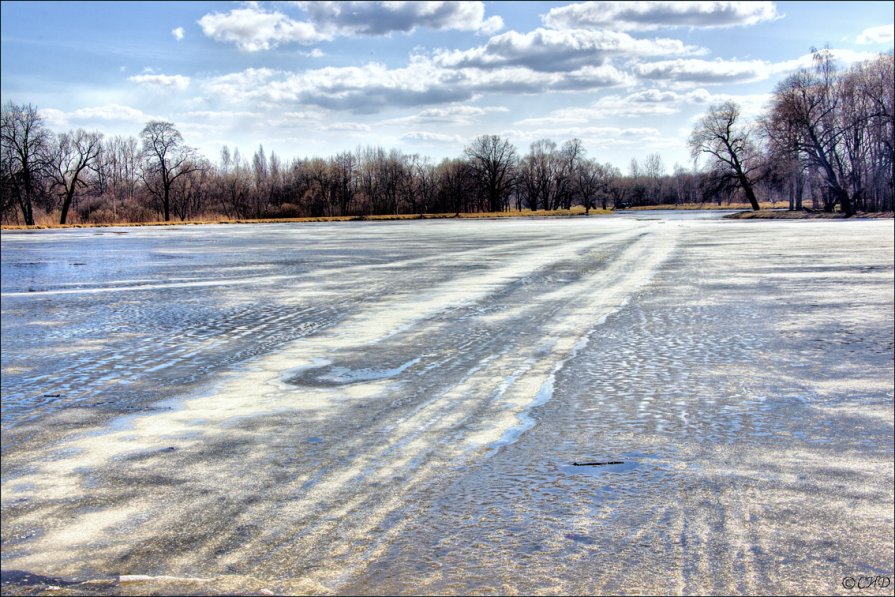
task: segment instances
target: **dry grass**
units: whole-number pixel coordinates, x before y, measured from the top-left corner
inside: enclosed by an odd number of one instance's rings
[[[652,206],[640,206],[625,208],[628,210],[745,210],[751,209],[750,203],[733,203],[720,205],[715,203],[687,203],[685,204],[664,204]],[[786,207],[786,202],[759,202],[759,206],[763,209],[774,209]]]
[[[833,213],[819,212],[795,211],[746,211],[724,216],[727,219],[761,219],[766,220],[771,219],[775,220],[786,219],[790,220],[795,219],[845,219],[845,215],[838,212]],[[858,212],[852,217],[857,218],[871,218],[875,219],[888,218],[893,218],[893,212]]]
[[[479,219],[502,218],[558,217],[585,216],[585,210],[580,207],[575,207],[570,210],[557,210],[553,211],[543,210],[532,211],[528,210],[519,211],[464,213],[375,215],[363,216],[343,216],[288,218],[248,219],[229,219],[225,218],[181,221],[157,222],[83,223],[61,225],[59,224],[42,223],[31,226],[19,225],[3,225],[2,230],[16,230],[70,228],[91,228],[137,226],[169,226],[192,225],[227,224],[292,223],[319,222],[411,220],[430,219]],[[611,214],[612,210],[591,209],[590,215],[604,215]]]

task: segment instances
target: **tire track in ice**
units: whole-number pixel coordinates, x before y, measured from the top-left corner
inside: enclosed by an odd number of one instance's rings
[[[317,580],[332,589],[359,571],[355,568],[372,559],[400,529],[403,523],[394,516],[406,503],[409,494],[428,488],[433,475],[426,472],[442,470],[472,456],[469,448],[450,451],[449,445],[462,444],[465,439],[460,431],[469,426],[469,418],[481,422],[501,414],[506,408],[494,408],[495,397],[503,397],[511,388],[524,391],[528,405],[537,398],[532,392],[549,386],[549,378],[556,370],[554,354],[549,354],[532,380],[519,381],[536,366],[529,362],[511,370],[510,383],[495,375],[492,368],[506,353],[497,353],[495,358],[449,391],[422,404],[383,432],[385,444],[380,447],[366,446],[370,451],[361,460],[349,463],[350,467],[341,477],[314,486],[302,499],[309,504],[321,505],[340,503],[339,521],[351,520],[353,526],[342,523],[333,529],[327,518],[313,525],[314,514],[302,513],[288,527],[303,528],[302,533],[283,542],[280,549],[290,551],[290,557],[277,560],[276,568],[281,568],[286,561],[306,562],[318,554],[320,545],[351,544],[346,538],[346,533],[356,541],[366,541],[369,545],[360,558],[349,557],[336,566],[342,571],[335,578],[324,579],[330,569]],[[359,485],[370,484],[369,467],[377,467],[379,474],[372,482],[389,483],[396,475],[402,479],[402,496],[384,501],[381,492],[358,489]],[[576,290],[577,296],[587,296],[595,290],[624,286],[617,277],[609,275],[603,284],[590,279]],[[259,548],[246,550],[265,553],[264,560],[251,562],[252,569],[265,568],[271,543],[263,536],[258,540]],[[645,254],[632,250],[625,258],[643,265]],[[498,441],[506,437],[502,427],[485,435]],[[563,304],[551,296],[545,296],[544,304]],[[392,521],[385,534],[380,527],[388,520]],[[303,541],[307,545],[297,552],[295,543]],[[379,541],[368,541],[374,528]],[[396,461],[405,465],[396,472],[393,465]],[[474,440],[472,448],[489,444]],[[477,412],[475,407],[485,402],[486,408]],[[481,396],[492,396],[491,400],[482,400]]]
[[[279,305],[252,305],[207,318],[173,334],[159,335],[151,319],[143,320],[141,313],[126,314],[120,332],[140,328],[141,333],[150,332],[132,349],[113,348],[83,355],[67,365],[33,377],[4,376],[4,427],[9,428],[17,424],[32,422],[47,413],[72,405],[127,405],[121,393],[131,393],[139,382],[154,382],[163,371],[176,368],[177,380],[191,382],[210,370],[256,356],[284,343],[335,325],[359,305],[379,300],[385,295],[409,293],[423,282],[439,281],[438,271],[432,280],[433,269],[445,256],[437,254],[401,259],[394,262],[340,267],[334,281],[329,267],[300,276],[289,284],[290,292],[300,296],[310,290],[319,292],[321,287],[338,297],[334,302],[307,306]],[[455,253],[452,257],[455,266],[508,255],[532,242],[524,240]],[[256,278],[220,280],[216,285],[225,286],[249,282],[258,283]],[[102,287],[67,291],[72,293],[101,291]],[[278,282],[290,280],[290,276],[274,276]],[[367,278],[362,285],[355,281],[360,274]],[[439,275],[444,280],[453,273],[447,270]],[[39,299],[41,292],[26,295],[31,299]],[[146,286],[130,286],[134,290],[146,290]],[[64,332],[63,340],[70,340],[70,332]],[[378,278],[368,279],[373,272],[378,272]],[[45,336],[51,338],[55,335],[51,329]],[[400,278],[393,277],[396,271],[402,271]]]

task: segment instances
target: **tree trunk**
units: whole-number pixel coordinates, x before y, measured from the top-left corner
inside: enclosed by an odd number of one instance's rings
[[[33,211],[31,203],[29,198],[23,198],[20,196],[19,202],[25,222],[25,224],[30,226],[35,224],[33,216]]]
[[[745,177],[741,177],[741,184],[753,210],[754,211],[759,211],[760,207],[751,184]]]
[[[845,215],[845,217],[850,217],[854,215],[855,211],[854,204],[848,194],[844,189],[838,189],[836,193],[838,197],[840,205],[841,210]]]
[[[163,205],[164,221],[166,222],[170,221],[170,209],[169,188],[165,185],[164,192],[163,201]]]
[[[73,198],[73,190],[66,192],[64,197],[63,202],[60,220],[60,224],[66,224],[67,217]]]

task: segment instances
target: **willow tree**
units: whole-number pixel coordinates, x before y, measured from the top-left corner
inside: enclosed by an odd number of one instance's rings
[[[739,188],[743,190],[753,210],[758,211],[760,207],[754,191],[754,183],[761,166],[760,154],[751,137],[749,129],[742,124],[740,108],[736,103],[729,101],[710,107],[707,113],[697,122],[689,139],[691,155],[695,160],[703,155],[709,156],[709,173],[719,186]]]

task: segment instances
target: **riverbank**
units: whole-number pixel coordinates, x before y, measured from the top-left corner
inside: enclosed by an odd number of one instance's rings
[[[330,222],[365,221],[425,220],[440,219],[482,219],[505,218],[560,217],[585,216],[585,209],[578,207],[567,210],[531,210],[498,212],[475,212],[427,214],[402,214],[304,217],[298,218],[264,218],[260,219],[226,218],[216,218],[195,220],[140,222],[92,223],[17,225],[1,225],[0,230],[27,230],[50,229],[84,228],[163,226],[181,226],[223,224],[262,224],[285,223]],[[609,215],[614,210],[591,209],[589,215]]]
[[[723,216],[725,219],[746,220],[754,219],[771,220],[794,220],[817,219],[829,220],[840,219],[846,219],[845,214],[838,212],[833,213],[808,211],[785,211],[781,210],[767,211],[745,211]],[[851,218],[888,219],[893,218],[893,212],[858,212]]]

